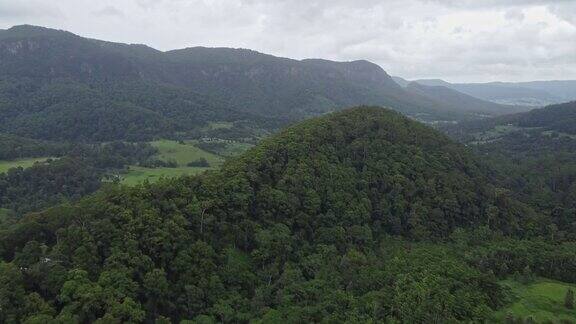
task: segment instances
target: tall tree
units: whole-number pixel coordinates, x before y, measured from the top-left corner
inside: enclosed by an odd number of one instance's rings
[[[564,304],[566,308],[570,309],[574,309],[574,293],[572,289],[568,289],[565,296],[564,300]]]

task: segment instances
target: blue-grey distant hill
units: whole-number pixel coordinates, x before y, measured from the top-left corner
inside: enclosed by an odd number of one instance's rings
[[[438,79],[423,79],[414,81],[420,84],[430,86],[443,86],[480,99],[506,105],[535,106],[545,106],[551,104],[561,103],[576,100],[576,80],[519,82],[515,83],[509,82],[473,83],[451,83]],[[394,79],[400,86],[405,86],[410,82],[396,76]]]

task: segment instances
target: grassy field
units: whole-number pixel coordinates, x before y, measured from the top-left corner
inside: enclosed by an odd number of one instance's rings
[[[564,137],[572,139],[576,139],[576,135],[574,135],[566,133],[551,131],[543,131],[542,134],[547,136],[551,136],[555,134],[556,135],[561,138],[565,138]]]
[[[556,323],[562,320],[571,320],[576,324],[576,309],[571,310],[564,307],[564,297],[569,287],[576,292],[576,285],[545,279],[539,279],[534,282],[526,285],[510,280],[504,281],[503,284],[510,287],[516,298],[513,303],[504,309],[496,313],[494,319],[498,322],[505,322],[506,314],[511,314],[517,317],[522,317],[524,320],[530,316],[538,323],[549,321]]]
[[[186,164],[200,158],[204,158],[209,162],[211,166],[218,166],[222,164],[223,160],[220,156],[207,152],[195,146],[190,142],[186,142],[182,144],[175,141],[167,140],[158,140],[150,143],[155,147],[158,148],[159,152],[158,158],[164,160],[175,159],[179,166],[186,166]]]
[[[493,128],[489,130],[482,132],[472,134],[476,140],[471,143],[474,144],[483,144],[496,141],[509,134],[515,132],[528,132],[536,130],[541,130],[541,127],[522,127],[511,125],[498,125]],[[543,131],[542,134],[546,135],[550,135],[552,132]],[[572,136],[574,135],[560,133],[559,136]]]
[[[48,157],[43,157],[45,158],[35,158],[19,159],[7,161],[0,161],[0,173],[6,172],[8,169],[18,167],[26,168],[32,166],[35,162],[39,162],[44,161],[48,159]]]
[[[239,142],[217,142],[213,143],[203,143],[208,145],[212,144],[214,145],[210,151],[215,153],[219,156],[227,158],[239,155],[243,153],[254,146],[254,144]],[[193,140],[188,142],[194,145],[199,144],[199,141]]]
[[[0,208],[0,224],[3,224],[12,220],[13,220],[13,217],[11,211],[8,209]]]
[[[153,182],[163,177],[176,177],[184,175],[191,175],[200,173],[214,168],[187,167],[167,168],[147,168],[136,166],[130,166],[130,170],[124,177],[121,183],[129,185],[135,185],[142,182],[146,180]]]
[[[206,128],[211,130],[224,129],[230,129],[232,128],[234,124],[230,122],[210,122]]]
[[[503,136],[512,132],[518,131],[523,129],[523,128],[511,125],[498,125],[493,128],[484,132],[477,133],[473,134],[476,140],[473,144],[482,144],[493,141],[497,140]]]
[[[159,150],[158,158],[165,161],[174,159],[179,166],[175,168],[147,168],[136,166],[130,166],[129,172],[124,175],[123,184],[134,185],[146,180],[155,181],[162,177],[175,177],[185,175],[196,174],[211,169],[218,168],[223,163],[224,159],[219,156],[200,149],[189,142],[185,143],[179,143],[175,141],[165,140],[161,140],[150,143]],[[201,167],[188,167],[187,164],[201,158],[206,159],[211,166],[207,168]]]
[[[243,153],[254,146],[253,144],[243,143],[230,143],[225,146],[224,150],[220,153],[221,155],[227,157],[231,157],[239,155]]]

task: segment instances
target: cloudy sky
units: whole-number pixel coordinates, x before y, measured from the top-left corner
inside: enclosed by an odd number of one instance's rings
[[[514,81],[560,79],[576,79],[576,0],[97,0],[0,0],[0,30],[19,24],[31,24],[63,29],[88,37],[128,43],[142,43],[163,50],[195,46],[219,46],[248,48],[275,55],[296,58],[322,58],[345,61],[367,59],[380,65],[391,74],[411,79],[420,78],[441,78],[451,81]]]

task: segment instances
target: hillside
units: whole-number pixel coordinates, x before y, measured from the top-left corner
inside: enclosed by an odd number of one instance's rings
[[[561,228],[576,228],[574,221],[576,206],[574,198],[576,194],[576,128],[576,101],[533,110],[529,112],[465,123],[449,127],[446,130],[452,137],[466,144],[483,156],[488,163],[501,174],[501,185],[515,192],[517,198],[554,217]]]
[[[447,129],[455,136],[477,136],[488,135],[489,132],[498,129],[502,130],[508,129],[503,133],[498,134],[494,133],[490,138],[492,140],[497,140],[502,137],[509,135],[516,132],[527,132],[543,134],[547,134],[556,138],[569,137],[576,134],[576,102],[570,102],[568,103],[553,105],[527,112],[486,119],[486,120],[465,122]]]
[[[0,133],[0,161],[8,161],[21,158],[52,156],[61,156],[70,146],[66,144],[43,141],[6,134]]]
[[[426,121],[471,119],[479,116],[466,106],[478,104],[464,100],[455,105],[438,98],[432,102],[428,97],[406,91],[395,83],[381,67],[367,61],[337,62],[322,60],[295,60],[277,57],[243,49],[193,47],[174,51],[162,52],[143,45],[129,45],[84,38],[68,32],[24,25],[0,31],[0,132],[38,139],[86,141],[107,141],[116,139],[147,140],[155,137],[179,134],[194,137],[210,122],[231,122],[238,133],[260,133],[280,128],[291,121],[318,115],[352,105],[367,104],[385,105],[410,116]],[[494,110],[480,113],[491,115]]]
[[[0,291],[9,293],[12,298],[0,301],[0,320],[106,322],[170,320],[191,320],[195,323],[273,322],[374,321],[392,320],[412,323],[464,321],[485,321],[507,302],[506,291],[497,283],[495,275],[506,276],[526,266],[524,250],[549,261],[541,265],[529,263],[540,274],[573,281],[573,266],[550,268],[560,257],[548,251],[566,250],[562,258],[576,259],[567,244],[489,241],[503,235],[535,235],[534,229],[546,230],[534,212],[491,185],[489,173],[462,147],[432,129],[384,108],[360,107],[301,122],[268,139],[215,172],[133,188],[112,186],[74,205],[66,205],[30,215],[0,231],[0,252],[5,262],[0,263]]]
[[[38,139],[86,141],[106,141],[116,139],[142,140],[179,131],[190,131],[212,120],[228,121],[249,119],[256,123],[260,122],[267,123],[267,119],[236,112],[213,98],[209,98],[184,88],[175,87],[154,79],[153,70],[161,68],[157,62],[163,53],[141,45],[125,45],[86,39],[67,32],[31,26],[17,26],[0,33],[0,131]]]
[[[442,236],[449,234],[455,226],[471,226],[476,222],[486,221],[478,211],[483,210],[491,203],[487,173],[464,149],[436,131],[390,111],[373,108],[358,108],[301,123],[282,132],[277,136],[265,141],[221,172],[230,175],[248,173],[247,178],[261,186],[273,188],[281,186],[281,190],[297,193],[289,186],[299,183],[308,183],[315,187],[321,201],[327,199],[335,203],[346,201],[346,206],[335,206],[332,210],[320,209],[317,213],[327,213],[344,216],[350,208],[355,209],[353,201],[370,200],[368,215],[383,217],[379,222],[385,232],[419,237]],[[437,205],[440,192],[452,196],[459,207],[454,206],[455,214]],[[411,206],[420,205],[423,210],[408,210],[390,203],[405,199],[411,201]],[[435,224],[433,219],[420,218],[430,214],[424,210],[437,212],[442,224]],[[338,187],[342,198],[321,196],[321,192],[332,192]],[[328,181],[325,177],[335,176],[339,181]],[[415,219],[404,218],[407,214],[414,215]],[[358,197],[358,188],[364,193]],[[499,220],[504,221],[509,217],[504,217]],[[324,201],[321,206],[328,207]]]
[[[479,83],[450,83],[442,80],[432,79],[414,80],[421,85],[434,86],[443,86],[474,97],[484,100],[507,105],[534,106],[543,106],[576,100],[576,81],[545,81],[523,82],[501,82]]]
[[[554,81],[541,81],[523,82],[516,84],[519,86],[538,90],[545,91],[549,93],[558,98],[560,98],[564,101],[572,101],[576,100],[576,80],[558,80]]]
[[[513,123],[520,127],[541,127],[548,131],[552,131],[560,133],[566,133],[572,135],[576,135],[576,101],[568,103],[548,106],[542,109],[534,110],[528,113],[515,116],[511,121]]]
[[[507,114],[511,114],[530,110],[530,107],[522,106],[503,105],[479,99],[474,97],[454,90],[448,87],[442,86],[428,86],[415,82],[411,82],[405,86],[406,91],[413,94],[428,98],[432,102],[437,102],[442,103],[448,107],[453,107],[450,109],[460,109],[463,111],[480,116],[485,117],[495,116]]]

